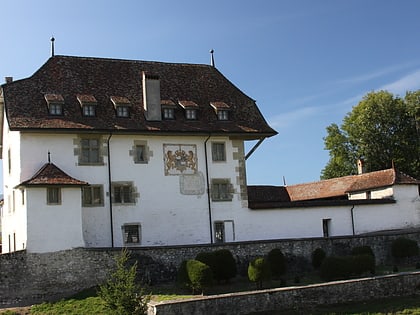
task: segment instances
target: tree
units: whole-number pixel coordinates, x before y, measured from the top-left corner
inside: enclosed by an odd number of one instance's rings
[[[357,173],[357,159],[362,157],[367,163],[367,171],[374,171],[392,167],[393,163],[401,171],[416,178],[420,178],[420,133],[419,129],[420,121],[420,90],[415,92],[408,92],[403,100],[386,91],[372,92],[367,94],[344,118],[340,128],[336,123],[327,127],[327,135],[324,139],[325,149],[329,150],[330,160],[322,171],[321,178],[325,179],[349,175]]]
[[[128,268],[126,266],[130,256],[127,250],[125,248],[117,258],[116,256],[116,267],[105,284],[101,285],[98,294],[104,301],[106,305],[114,314],[121,315],[133,314],[138,315],[146,314],[147,310],[147,304],[150,299],[150,295],[144,294],[144,290],[140,285],[136,283],[137,266],[137,262]]]

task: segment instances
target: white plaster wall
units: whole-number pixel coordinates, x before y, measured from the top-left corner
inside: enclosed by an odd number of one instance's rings
[[[368,206],[356,206],[354,210],[355,226],[356,232],[357,234],[383,230],[398,229],[411,228],[420,226],[420,201],[417,185],[397,185],[393,187],[394,193],[395,204],[372,205]]]
[[[330,219],[329,236],[348,235],[352,235],[351,214],[350,207],[343,207],[337,208],[325,207],[323,208],[302,208],[257,210],[243,209],[243,215],[237,217],[235,221],[236,241],[242,241],[268,239],[294,238],[315,237],[323,237],[323,219]]]
[[[27,252],[51,252],[85,246],[82,233],[81,194],[80,187],[63,187],[61,190],[61,205],[46,205],[46,188],[27,188],[27,195],[28,201],[31,200],[30,205],[28,202],[28,233]]]
[[[25,207],[21,205],[20,199],[21,195],[19,190],[13,188],[20,183],[20,144],[21,142],[20,133],[16,131],[10,131],[6,119],[4,119],[3,132],[3,161],[3,188],[4,200],[2,224],[2,237],[3,241],[2,252],[4,253],[16,250],[20,250],[24,248],[26,243],[26,211]],[[10,149],[10,157],[11,165],[9,166],[8,152]],[[15,200],[13,204],[13,190],[15,193]],[[9,245],[9,237],[10,239],[10,248]]]

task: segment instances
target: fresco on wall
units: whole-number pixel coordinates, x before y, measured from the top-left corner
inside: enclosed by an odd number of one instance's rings
[[[180,144],[163,144],[164,158],[164,170],[166,176],[171,175],[181,175],[196,174],[197,170],[197,159],[196,152],[197,150],[196,145]]]

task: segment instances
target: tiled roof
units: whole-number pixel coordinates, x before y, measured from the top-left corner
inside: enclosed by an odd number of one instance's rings
[[[420,184],[420,181],[402,173],[394,169],[385,169],[387,170],[376,171],[367,173],[336,178],[314,182],[288,186],[287,190],[292,201],[317,199],[338,197],[347,195],[347,193],[373,189],[391,186],[395,184]]]
[[[253,139],[277,134],[267,123],[253,100],[242,92],[228,80],[214,67],[206,65],[137,61],[81,57],[53,56],[36,72],[31,77],[2,85],[6,112],[9,125],[12,130],[30,130],[45,129],[74,131],[87,130],[103,131],[173,133],[187,132],[200,134],[234,134]],[[160,79],[160,97],[167,104],[176,103],[174,120],[146,121],[144,112],[142,78],[143,73]],[[77,95],[97,100],[96,117],[84,117]],[[64,100],[62,116],[49,116],[45,95],[53,95],[58,100]],[[114,101],[123,99],[131,104],[129,117],[117,117],[111,95]],[[219,121],[212,104],[226,104],[230,110],[229,121]],[[193,121],[185,119],[185,111],[179,104],[197,104],[197,120]]]
[[[52,163],[47,163],[31,178],[21,183],[19,186],[47,186],[51,185],[68,186],[79,186],[88,185],[88,183],[83,181],[78,180],[70,176],[63,171]]]
[[[248,199],[250,207],[259,208],[269,207],[267,208],[302,206],[325,206],[329,203],[332,205],[339,205],[347,202],[347,194],[353,192],[364,191],[396,185],[420,185],[420,181],[394,169],[383,170],[367,173],[324,180],[316,182],[293,185],[285,187],[281,186],[248,186]],[[371,200],[362,201],[352,200],[352,203],[358,202],[365,203],[374,203],[377,201]]]

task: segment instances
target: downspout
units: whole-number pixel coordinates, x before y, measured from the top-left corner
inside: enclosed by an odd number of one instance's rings
[[[210,243],[213,244],[213,229],[212,220],[211,201],[210,190],[209,173],[208,164],[207,147],[207,143],[211,136],[211,134],[210,133],[204,143],[205,160],[206,172],[207,195],[208,207],[209,224],[210,238]]]
[[[245,158],[246,161],[253,153],[261,144],[265,139],[266,138],[260,138],[259,140],[246,155]]]
[[[112,197],[112,189],[111,178],[112,180],[111,173],[111,166],[110,147],[110,140],[112,136],[112,133],[110,133],[108,138],[107,141],[107,145],[108,165],[108,181],[109,201],[110,221],[111,241],[111,246],[113,249],[114,245],[114,241],[113,222],[113,216]]]
[[[351,210],[350,208],[351,213],[351,217],[352,229],[353,237],[355,234],[355,230],[354,215],[354,209],[355,205],[352,205]]]

